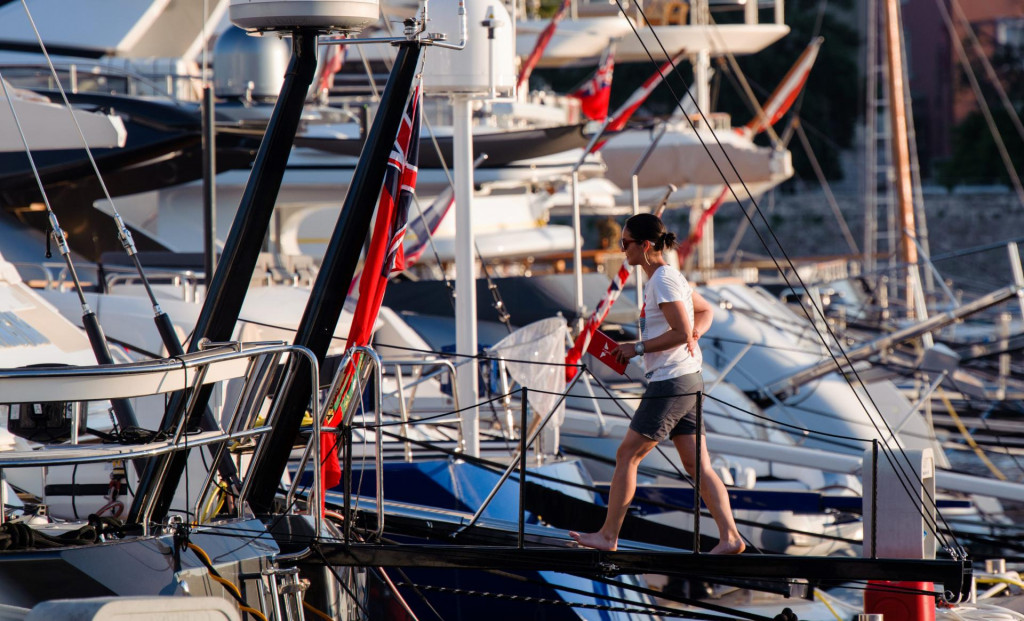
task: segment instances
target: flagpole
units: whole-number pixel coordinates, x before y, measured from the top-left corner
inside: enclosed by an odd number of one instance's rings
[[[667,131],[668,123],[663,121],[660,129],[631,172],[632,209],[633,215],[640,214],[638,178],[639,173],[645,165],[651,155]],[[634,270],[636,289],[636,301],[638,309],[643,307],[643,270],[638,264]],[[674,184],[670,184],[668,192],[662,202],[662,208],[677,188]],[[639,322],[637,325],[639,334]]]

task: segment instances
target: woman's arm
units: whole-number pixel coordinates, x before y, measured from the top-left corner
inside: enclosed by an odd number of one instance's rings
[[[699,339],[710,327],[713,321],[713,306],[694,289],[692,296],[694,311],[694,322],[693,331],[694,339]]]
[[[691,355],[696,355],[697,341],[694,328],[690,325],[690,321],[684,303],[682,301],[662,302],[659,306],[670,328],[667,332],[657,337],[645,342],[645,351],[651,352],[664,351],[678,347],[685,344]]]

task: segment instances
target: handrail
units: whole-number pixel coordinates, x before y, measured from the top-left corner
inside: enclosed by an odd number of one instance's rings
[[[396,374],[400,375],[401,367],[422,367],[435,366],[442,367],[422,375],[408,384],[400,384],[402,390],[414,388],[434,378],[442,373],[447,372],[452,388],[452,397],[454,410],[458,423],[458,445],[461,451],[465,449],[465,439],[463,435],[462,412],[459,401],[458,392],[455,388],[457,380],[457,369],[455,364],[447,358],[407,358],[403,359],[389,359],[381,364],[385,366],[395,366]],[[411,395],[408,407],[412,408],[415,397]],[[395,393],[389,393],[390,397]]]
[[[196,302],[200,282],[203,277],[202,273],[191,269],[176,270],[172,269],[157,269],[147,268],[146,275],[150,281],[170,280],[172,286],[181,289],[181,299],[187,302]],[[127,270],[131,268],[119,266],[104,266],[104,290],[109,292],[117,286],[138,284],[142,279],[136,272]]]
[[[158,97],[180,107],[186,102],[198,100],[180,98],[175,95],[179,85],[190,85],[202,77],[188,74],[168,74],[162,86],[155,80],[136,71],[128,70],[105,63],[77,61],[73,63],[54,63],[58,72],[66,72],[69,77],[67,82],[72,84],[71,92],[76,93],[94,92],[80,87],[85,78],[96,80],[103,79],[106,88],[102,91],[106,94],[122,94],[128,96],[146,95]],[[3,65],[5,74],[10,73],[8,81],[18,87],[33,90],[45,89],[51,91],[54,87],[53,79],[48,66],[44,64],[22,63],[7,63]],[[111,85],[112,81],[123,82],[123,91]],[[146,88],[139,88],[139,84]]]
[[[262,435],[269,431],[272,427],[264,425],[256,428],[229,433],[213,431],[189,435],[186,441],[176,440],[167,440],[135,445],[87,444],[67,445],[51,445],[32,450],[20,450],[0,451],[0,469],[83,464],[151,457],[199,446]]]
[[[259,404],[268,393],[283,353],[278,353],[263,359],[258,366],[255,359],[250,359],[248,368],[245,374],[247,380],[240,392],[233,411],[226,426],[228,430],[244,429],[256,422],[260,409]],[[195,503],[194,515],[201,516],[200,510],[205,504],[208,495],[214,486],[214,479],[220,469],[210,468]],[[225,442],[220,444],[211,463],[220,464],[229,445]]]
[[[0,369],[0,393],[4,403],[17,403],[39,401],[85,401],[124,398],[170,393],[187,389],[194,380],[199,369],[205,366],[209,367],[204,383],[212,383],[241,376],[247,358],[269,353],[283,347],[279,344],[272,346],[258,344],[254,346],[244,345],[240,352],[227,348],[181,355],[177,357],[113,365],[70,366],[66,367]],[[94,385],[101,379],[105,379],[101,386]]]
[[[303,356],[311,366],[311,396],[313,412],[318,412],[321,406],[318,388],[319,364],[314,353],[304,346],[296,345],[288,345],[286,350]],[[318,499],[322,497],[321,482],[318,468],[314,473],[314,479],[309,501],[311,505],[316,504],[313,510],[314,522],[317,536],[319,536],[322,528],[323,515],[321,504]],[[245,501],[251,489],[251,477],[246,477],[239,492],[239,500],[237,504],[237,509],[239,517],[243,516]],[[284,401],[278,398],[273,401],[271,408],[266,417],[267,424],[272,427],[283,409]],[[268,448],[265,437],[261,439],[253,454],[253,462],[256,463],[264,455]],[[319,464],[319,443],[314,448],[316,460]],[[319,432],[319,422],[314,416],[314,428]],[[282,378],[280,385],[288,384],[288,379]],[[273,383],[268,382],[264,388],[268,390]],[[290,360],[289,365],[295,364]],[[259,396],[257,392],[257,401]]]
[[[189,391],[189,402],[199,394],[199,386],[212,380],[210,371],[216,361],[222,361],[245,364],[245,373],[235,374],[233,378],[246,376],[246,385],[240,394],[247,394],[247,389],[254,380],[254,375],[248,374],[252,369],[251,361],[259,357],[270,355],[276,358],[285,353],[295,354],[305,357],[311,364],[313,377],[318,377],[319,367],[315,358],[307,348],[275,342],[250,344],[235,343],[221,344],[206,344],[201,351],[169,359],[185,370],[185,376],[193,366],[191,385],[176,389]],[[147,532],[158,498],[152,495],[141,500],[142,509],[139,514],[139,521]],[[239,493],[237,511],[239,517],[243,516],[245,500],[250,488],[250,480],[247,476]],[[280,404],[276,399],[266,418],[268,431],[272,429],[281,409]],[[204,499],[208,494],[213,477],[208,471],[204,489],[200,489],[198,499]],[[270,387],[269,383],[263,385],[262,392],[252,399],[254,405],[262,401]],[[261,436],[255,452],[254,462],[267,445],[265,439]],[[175,432],[175,437],[180,437],[184,430],[184,421]],[[318,493],[318,479],[314,483],[314,493]],[[186,435],[183,449],[189,446]],[[254,420],[255,412],[251,412],[249,420]],[[232,379],[232,377],[224,377],[220,379]],[[314,392],[314,400],[319,396]],[[237,410],[232,418],[237,418]],[[222,455],[223,448],[217,453]],[[203,364],[207,359],[211,362]],[[165,476],[163,471],[159,476]]]
[[[353,347],[350,352],[360,351],[369,356],[374,368],[374,393],[375,401],[374,405],[376,429],[374,434],[375,440],[375,461],[378,520],[375,533],[378,541],[382,538],[384,526],[383,503],[384,494],[383,489],[383,445],[382,441],[383,435],[379,429],[382,422],[382,401],[383,363],[376,351],[369,347]],[[351,421],[343,421],[342,426],[351,429]],[[346,524],[352,524],[351,516],[347,516]],[[347,478],[346,490],[351,483],[351,478]],[[343,369],[345,365],[343,363],[338,369]],[[351,446],[346,443],[346,450]]]
[[[323,493],[320,467],[316,467],[313,474],[313,485],[310,495],[309,506],[314,517],[315,536],[318,540],[322,533],[322,526],[324,518],[322,497]],[[321,412],[321,405],[319,391],[319,363],[314,353],[306,347],[300,346],[293,346],[297,352],[305,356],[311,367],[310,375],[311,381],[311,408],[314,413]],[[321,461],[319,440],[321,429],[321,421],[319,416],[313,416],[315,442],[311,442],[314,447],[314,453],[315,462],[319,465]],[[275,399],[274,415],[278,412],[283,404],[283,400]]]
[[[286,504],[290,505],[297,493],[301,475],[305,470],[311,456],[315,465],[313,469],[314,487],[308,501],[309,506],[315,511],[318,537],[323,511],[323,492],[320,479],[322,459],[320,452],[320,438],[322,433],[328,431],[337,432],[337,428],[326,429],[321,426],[325,418],[349,366],[356,352],[362,353],[368,356],[374,369],[375,414],[377,427],[375,435],[375,453],[378,511],[381,516],[377,528],[377,538],[383,535],[383,452],[382,435],[379,430],[382,420],[381,416],[382,394],[382,372],[383,364],[378,354],[372,348],[365,346],[356,346],[347,350],[343,356],[327,393],[328,397],[321,405],[319,400],[318,371],[313,374],[313,388],[314,402],[313,431],[300,459],[295,476],[286,494]],[[352,426],[349,421],[342,421],[342,429]]]
[[[219,444],[218,461],[230,442],[255,438],[263,445],[279,414],[280,406],[272,407],[263,424],[257,424],[257,417],[270,389],[274,384],[271,380],[283,356],[290,355],[293,365],[304,359],[311,365],[313,382],[319,376],[319,368],[315,357],[307,348],[279,343],[253,343],[222,346],[174,358],[116,365],[75,367],[0,369],[0,394],[5,403],[106,401],[112,399],[159,395],[180,391],[196,394],[202,385],[244,378],[228,423],[224,429],[189,434],[183,424],[174,429],[173,438],[137,445],[85,444],[51,445],[29,451],[0,451],[0,469],[83,464],[154,457],[200,446]],[[204,484],[198,491],[197,508],[209,495],[217,468],[211,468]],[[139,519],[147,531],[152,501]],[[313,495],[320,497],[320,480],[315,477]],[[239,493],[239,515],[244,505],[246,489]],[[314,407],[319,410],[319,395],[313,391]],[[314,512],[318,530],[322,519],[320,512]]]
[[[404,458],[406,462],[413,462],[412,446],[410,441],[409,414],[406,404],[404,389],[403,384],[402,370],[400,365],[396,365],[395,372],[395,378],[397,389],[397,396],[399,403],[399,407],[400,419],[402,423],[400,430],[402,435],[405,439],[404,444]]]

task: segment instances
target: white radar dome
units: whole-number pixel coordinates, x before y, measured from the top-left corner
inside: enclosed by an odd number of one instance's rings
[[[501,0],[471,0],[466,2],[467,38],[465,49],[457,50],[429,47],[425,51],[424,74],[424,87],[429,93],[487,93],[493,83],[497,91],[504,94],[512,91],[516,82],[515,57],[515,34],[512,20]],[[449,43],[459,43],[460,25],[457,13],[457,0],[431,0],[427,32],[447,34]]]
[[[283,39],[276,36],[255,37],[236,27],[228,27],[217,39],[214,49],[214,88],[218,96],[231,97],[276,98],[280,92],[291,55],[290,39]]]
[[[380,13],[379,0],[230,0],[229,13],[231,22],[245,30],[290,30],[296,28],[312,28],[324,31],[341,31],[348,32],[357,31],[377,21]]]

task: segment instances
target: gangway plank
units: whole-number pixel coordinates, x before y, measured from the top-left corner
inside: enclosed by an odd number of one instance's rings
[[[308,555],[304,562],[321,563],[332,566],[407,567],[518,571],[554,571],[584,575],[658,574],[691,577],[712,581],[716,578],[735,580],[805,580],[812,584],[874,580],[929,582],[942,585],[946,601],[961,601],[970,590],[972,567],[971,560],[816,557],[772,554],[710,555],[683,549],[620,540],[620,551],[610,552],[575,547],[565,530],[530,524],[524,526],[522,547],[516,544],[518,536],[515,524],[502,519],[484,518],[465,531],[458,528],[470,518],[463,512],[421,507],[393,501],[385,501],[386,535],[412,537],[439,543],[370,543],[322,540],[315,544],[318,553]],[[374,530],[377,517],[368,498],[355,496],[356,524]],[[327,492],[327,504],[338,499],[336,493]]]
[[[587,575],[656,574],[707,578],[716,577],[766,579],[805,579],[815,584],[827,581],[876,580],[930,582],[943,585],[947,599],[955,601],[964,593],[970,581],[971,561],[816,557],[761,554],[726,555],[695,554],[688,551],[637,550],[610,552],[576,548],[493,546],[339,543],[320,543],[321,561],[334,566],[413,567],[464,569],[538,571],[556,571]]]

